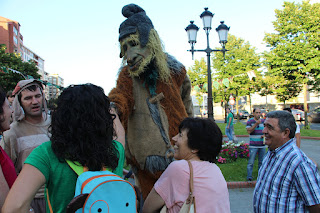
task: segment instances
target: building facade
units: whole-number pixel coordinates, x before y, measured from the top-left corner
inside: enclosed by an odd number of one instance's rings
[[[22,59],[23,57],[23,52],[24,54],[23,47],[23,37],[20,33],[20,24],[16,21],[11,20],[0,16],[0,44],[5,44],[7,48],[6,51],[8,53],[14,53],[21,54]]]
[[[57,74],[49,74],[48,78],[48,82],[47,86],[49,91],[48,94],[49,95],[48,99],[54,99],[58,98],[58,97],[62,91],[62,89],[60,89],[64,87],[64,79],[60,76]]]
[[[48,74],[44,72],[44,59],[23,44],[23,37],[21,33],[20,32],[20,24],[16,21],[5,18],[0,16],[0,44],[5,44],[7,48],[6,51],[8,53],[14,53],[19,54],[21,58],[24,62],[27,62],[34,61],[38,69],[38,74],[42,77],[39,79],[46,81],[47,79]]]
[[[28,62],[33,61],[36,65],[38,69],[38,74],[40,75],[40,79],[44,82],[49,82],[54,85],[63,86],[63,80],[60,76],[52,75],[49,80],[49,73],[44,70],[44,64],[45,60],[29,48],[24,45],[23,41],[23,37],[20,31],[20,26],[19,22],[0,16],[0,44],[5,44],[7,48],[5,53],[14,53],[19,54],[24,62]],[[45,96],[48,101],[52,97],[56,97],[56,94],[60,94],[60,90],[53,86],[45,86]],[[55,81],[57,83],[51,83]]]

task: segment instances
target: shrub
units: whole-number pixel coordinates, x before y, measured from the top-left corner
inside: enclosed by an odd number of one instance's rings
[[[217,157],[217,161],[220,163],[227,163],[232,162],[237,160],[237,158],[244,158],[248,159],[249,157],[249,144],[242,141],[242,142],[237,143],[229,142],[223,142],[222,148],[219,155]]]

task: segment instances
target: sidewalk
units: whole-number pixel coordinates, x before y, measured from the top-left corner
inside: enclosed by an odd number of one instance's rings
[[[249,188],[248,187],[252,186],[254,182],[243,182],[238,186],[243,186],[240,188],[230,188],[229,185],[232,183],[228,183],[229,193],[229,197],[231,210],[232,213],[241,213],[245,212],[248,213],[252,213],[253,211],[252,201],[253,199],[253,192],[254,188],[253,187]],[[301,143],[301,148],[304,153],[310,158],[317,162],[318,165],[320,165],[320,141],[317,137],[317,140],[313,139],[308,139],[302,138]],[[246,137],[242,137],[238,137],[239,141],[243,141],[248,142],[250,138]],[[248,188],[246,188],[242,187],[244,186]],[[248,183],[250,184],[245,184]]]

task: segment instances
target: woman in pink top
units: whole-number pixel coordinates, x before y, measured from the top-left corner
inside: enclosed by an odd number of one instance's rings
[[[177,213],[180,209],[187,198],[189,194],[189,182],[190,172],[187,160],[191,161],[193,167],[194,185],[194,193],[197,213],[217,212],[222,213],[229,213],[230,209],[229,196],[226,182],[219,168],[214,162],[221,149],[222,143],[222,135],[221,131],[214,121],[209,119],[191,118],[185,118],[179,126],[179,134],[172,138],[175,142],[175,152],[174,156],[177,161],[172,162],[161,176],[148,196],[144,204],[143,211],[145,213],[159,211],[163,205],[166,205],[169,213]]]
[[[7,195],[17,176],[13,163],[9,157],[2,148],[0,145],[0,212],[2,207],[2,206]],[[3,134],[1,133],[9,129],[10,129],[10,124],[12,119],[12,115],[13,111],[10,106],[8,99],[7,100],[6,95],[0,88],[0,136]]]

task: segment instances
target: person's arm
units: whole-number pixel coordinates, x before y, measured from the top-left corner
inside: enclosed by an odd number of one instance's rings
[[[117,80],[117,84],[116,87],[111,90],[108,95],[110,101],[115,103],[118,115],[126,131],[127,127],[127,124],[130,113],[131,114],[134,107],[133,85],[132,79],[131,78],[128,72],[125,67],[120,73]]]
[[[320,188],[319,183],[320,177],[317,169],[315,165],[314,164],[310,164],[309,161],[302,161],[295,170],[294,173],[293,177],[292,182],[297,190],[297,191],[304,203],[310,211],[311,212],[316,212],[320,213]]]
[[[318,205],[309,206],[308,208],[310,212],[311,213],[320,213],[320,204],[316,204]]]
[[[251,134],[255,129],[261,122],[260,118],[257,122],[256,120],[256,122],[253,126],[246,128],[249,135],[250,134]]]
[[[24,213],[29,212],[30,205],[37,191],[39,190],[41,186],[45,184],[45,176],[35,167],[26,163],[23,168],[11,189],[5,201],[4,205],[2,209],[2,213]]]
[[[301,134],[300,133],[296,133],[295,136],[296,140],[296,144],[300,149],[301,139]]]
[[[144,203],[143,210],[142,212],[145,213],[153,213],[159,212],[159,211],[165,204],[165,203],[161,196],[157,193],[155,189],[153,188],[146,199]]]
[[[230,115],[229,120],[227,127],[229,130],[230,126],[232,119],[232,115],[231,117]]]
[[[115,109],[113,108],[111,108],[110,111],[110,113],[116,115],[116,117],[113,122],[114,124],[114,129],[116,133],[116,135],[113,139],[118,141],[119,142],[123,145],[124,148],[125,146],[125,131],[123,126]]]

